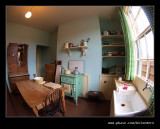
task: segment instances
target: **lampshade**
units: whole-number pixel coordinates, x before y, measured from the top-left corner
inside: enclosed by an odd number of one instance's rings
[[[32,15],[32,14],[29,10],[25,15],[26,18],[30,18]]]

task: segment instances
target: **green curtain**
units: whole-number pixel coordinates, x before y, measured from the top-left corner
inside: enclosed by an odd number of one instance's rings
[[[129,25],[128,25],[126,17],[122,8],[123,7],[119,7],[120,20],[124,36],[125,48],[125,56],[126,54],[125,61],[125,79],[127,80],[131,80],[131,82],[134,78],[135,63],[134,54],[133,41],[129,27]]]

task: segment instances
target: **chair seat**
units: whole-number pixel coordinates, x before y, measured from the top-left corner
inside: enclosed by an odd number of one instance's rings
[[[45,104],[43,108],[39,110],[38,111],[39,116],[50,116],[54,114],[58,111],[60,111],[64,117],[64,112],[62,108],[62,100],[61,95],[62,97],[62,91],[59,89],[55,89],[46,97],[45,102]]]
[[[46,110],[47,108],[47,106],[43,108],[39,110],[38,109],[38,114],[41,116],[49,116],[54,114],[58,111],[59,111],[63,112],[61,110],[61,106],[56,107],[55,109],[50,111]],[[62,114],[63,114],[63,113],[62,112]]]

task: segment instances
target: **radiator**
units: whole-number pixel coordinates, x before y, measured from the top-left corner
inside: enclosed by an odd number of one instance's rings
[[[83,77],[83,97],[87,98],[85,97],[87,97],[87,93],[89,89],[89,75],[88,74],[84,74]]]

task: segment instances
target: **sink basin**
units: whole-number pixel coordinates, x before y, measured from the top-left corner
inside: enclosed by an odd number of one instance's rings
[[[143,116],[146,111],[148,108],[148,106],[144,101],[138,92],[136,90],[135,92],[131,94],[125,95],[122,94],[117,91],[116,92],[114,89],[113,94],[111,105],[111,110],[113,110],[111,116],[118,117],[128,117],[139,116]]]

